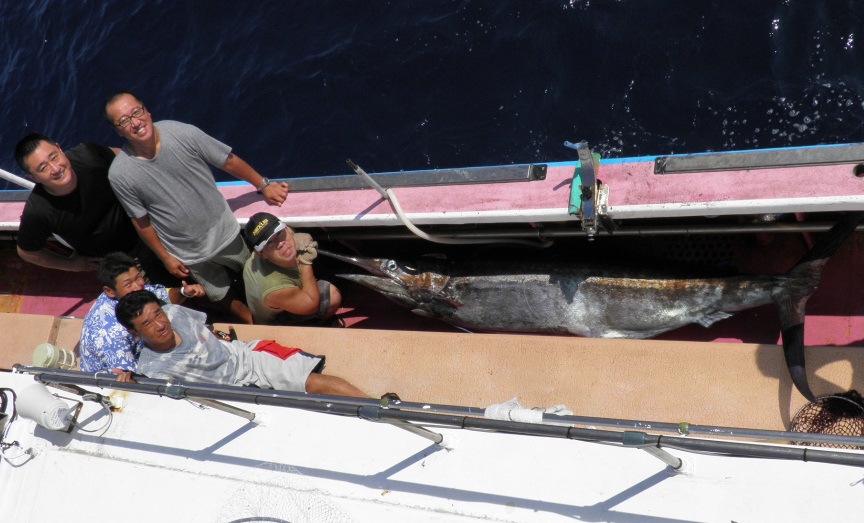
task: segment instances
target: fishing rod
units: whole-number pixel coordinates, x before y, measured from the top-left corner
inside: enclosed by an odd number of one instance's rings
[[[788,441],[864,447],[864,438],[859,437],[694,425],[541,413],[537,423],[484,418],[487,409],[472,407],[323,395],[244,387],[177,382],[140,377],[133,383],[117,382],[113,373],[88,373],[15,365],[14,372],[33,374],[35,380],[46,384],[87,385],[195,401],[202,399],[229,401],[300,409],[309,411],[355,417],[366,420],[441,425],[465,429],[478,429],[526,435],[554,437],[619,444],[643,448],[663,446],[683,450],[714,452],[738,456],[793,459],[859,466],[864,466],[864,454],[783,447],[762,444],[687,438],[688,435],[696,434],[780,441]],[[635,429],[642,429],[675,433],[679,436],[653,435]],[[622,431],[600,430],[596,425],[626,429]],[[581,429],[572,425],[588,425]]]

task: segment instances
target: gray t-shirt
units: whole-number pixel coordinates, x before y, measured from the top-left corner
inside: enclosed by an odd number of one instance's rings
[[[223,341],[216,337],[205,325],[206,314],[174,304],[167,304],[162,307],[171,322],[172,327],[182,340],[177,346],[167,351],[157,352],[144,346],[138,361],[138,372],[152,378],[163,379],[175,379],[212,384],[241,385],[256,383],[257,377],[254,372],[250,351],[259,342]]]
[[[166,120],[153,124],[159,134],[160,146],[157,156],[151,160],[140,159],[129,154],[125,147],[114,160],[109,171],[109,182],[129,217],[138,218],[148,215],[161,242],[169,253],[184,263],[191,264],[206,261],[229,244],[239,234],[239,226],[226,201],[217,188],[209,165],[222,167],[232,149],[192,125]]]

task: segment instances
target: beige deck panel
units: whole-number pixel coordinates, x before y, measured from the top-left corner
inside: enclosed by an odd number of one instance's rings
[[[34,348],[39,344],[45,342],[53,343],[61,320],[52,316],[34,315],[11,313],[0,313],[0,332],[3,332],[3,340],[0,346],[0,369],[9,370],[14,364],[19,363],[32,366],[32,356]]]
[[[392,390],[408,401],[485,407],[517,396],[525,407],[564,404],[578,415],[641,420],[783,430],[805,401],[791,386],[780,346],[733,343],[706,343],[647,340],[611,340],[548,336],[419,332],[303,327],[234,326],[241,340],[274,339],[283,344],[328,357],[326,372],[343,377],[375,396]],[[82,320],[32,315],[0,314],[0,326],[7,334],[0,358],[0,366],[6,370],[16,363],[30,364],[34,345],[46,341],[71,349],[77,342]],[[807,354],[809,380],[816,395],[864,388],[864,358],[864,350],[852,347],[808,347]],[[216,324],[217,328],[228,331],[228,324]]]
[[[392,390],[408,401],[465,405],[482,407],[518,396],[524,406],[533,407],[563,403],[577,415],[783,430],[806,400],[794,390],[779,346],[735,343],[706,343],[645,340],[614,340],[503,334],[475,334],[285,327],[235,326],[241,340],[270,339],[328,356],[326,372],[344,377],[375,396]],[[807,348],[808,373],[812,389],[818,395],[864,388],[864,375],[854,369],[864,369],[864,352],[860,348],[814,347]]]

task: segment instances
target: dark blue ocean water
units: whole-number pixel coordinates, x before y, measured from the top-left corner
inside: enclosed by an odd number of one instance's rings
[[[269,1],[187,0],[3,1],[0,5],[1,88],[0,167],[20,174],[11,157],[15,142],[27,132],[41,131],[70,146],[86,139],[116,146],[122,142],[100,117],[104,96],[122,88],[139,94],[156,119],[175,119],[195,124],[225,142],[266,176],[287,177],[349,173],[344,161],[349,156],[370,172],[573,159],[561,142],[586,140],[606,157],[744,149],[864,141],[864,1],[655,0]]]

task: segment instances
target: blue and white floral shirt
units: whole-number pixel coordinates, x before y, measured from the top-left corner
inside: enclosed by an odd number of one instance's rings
[[[115,310],[117,301],[109,297],[103,292],[96,300],[84,320],[79,343],[80,366],[82,371],[88,372],[109,371],[114,368],[118,368],[135,372],[137,365],[137,361],[141,348],[141,341],[133,337],[116,319]],[[163,285],[152,285],[146,284],[145,289],[152,292],[165,303],[169,303],[168,291]]]

